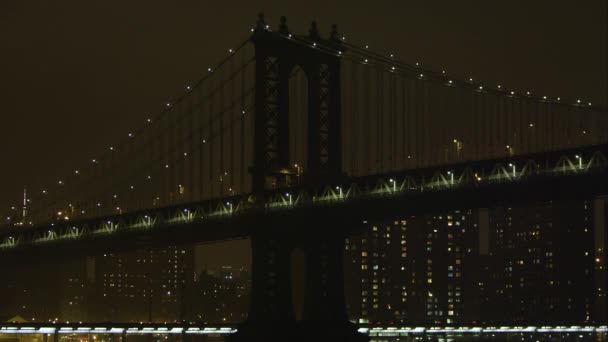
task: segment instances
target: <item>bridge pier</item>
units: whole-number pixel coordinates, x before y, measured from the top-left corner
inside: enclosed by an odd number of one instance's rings
[[[237,333],[229,337],[229,341],[327,341],[369,341],[368,337],[357,332],[357,327],[348,321],[344,297],[343,252],[345,240],[343,230],[338,227],[281,227],[281,229],[270,229],[264,233],[256,233],[251,236],[252,252],[252,278],[251,305],[248,320],[240,325]],[[302,315],[295,314],[295,298],[292,294],[294,288],[302,288],[304,301]],[[292,252],[297,249],[302,249],[305,258],[302,270],[293,269]],[[304,273],[303,284],[292,284],[294,271]],[[299,315],[301,320],[296,319]]]
[[[252,252],[252,286],[251,295],[252,299],[249,315],[249,321],[290,321],[294,320],[291,299],[290,270],[290,246],[283,241],[281,241],[273,234],[266,234],[262,233],[251,236]]]

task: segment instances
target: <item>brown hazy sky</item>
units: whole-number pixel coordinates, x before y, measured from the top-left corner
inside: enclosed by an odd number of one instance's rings
[[[607,13],[605,0],[432,1],[284,1],[164,1],[0,0],[0,212],[17,203],[23,186],[35,193],[83,165],[101,151],[143,123],[147,116],[160,110],[162,103],[183,92],[186,84],[202,75],[208,66],[212,65],[248,35],[259,11],[264,10],[268,23],[276,27],[280,15],[286,14],[291,31],[307,32],[311,18],[317,20],[323,33],[327,33],[331,24],[335,22],[351,41],[365,42],[373,49],[395,53],[402,61],[415,62],[461,75],[543,95],[581,98],[596,103],[607,104],[606,47]]]

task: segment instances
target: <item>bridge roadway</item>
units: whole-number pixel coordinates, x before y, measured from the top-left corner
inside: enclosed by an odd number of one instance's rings
[[[206,242],[243,238],[264,231],[268,233],[306,230],[309,236],[328,233],[327,228],[338,227],[352,231],[358,229],[363,223],[415,214],[438,212],[443,210],[481,208],[497,205],[523,204],[539,200],[588,198],[608,194],[608,145],[598,145],[546,153],[507,157],[499,159],[472,162],[354,178],[346,178],[341,182],[316,189],[297,187],[267,192],[263,201],[251,195],[227,197],[208,201],[142,211],[109,217],[95,218],[81,221],[54,223],[27,228],[16,227],[0,232],[0,253],[6,261],[12,256],[23,262],[28,255],[39,259],[44,252],[57,257],[79,254],[91,255],[116,251],[183,243]]]

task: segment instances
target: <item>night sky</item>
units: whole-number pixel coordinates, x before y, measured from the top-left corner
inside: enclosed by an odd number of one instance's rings
[[[24,186],[31,192],[37,192],[80,167],[143,123],[145,118],[161,110],[163,103],[184,92],[185,86],[198,78],[249,34],[259,11],[264,11],[269,24],[276,28],[280,15],[287,15],[290,30],[307,33],[310,20],[316,20],[322,33],[326,35],[334,22],[351,42],[364,42],[377,51],[396,54],[398,59],[486,82],[550,97],[579,98],[599,104],[607,104],[607,16],[606,1],[526,0],[502,2],[492,1],[303,1],[220,1],[86,1],[76,0],[46,1],[1,0],[0,5],[0,166],[0,213],[18,203]]]

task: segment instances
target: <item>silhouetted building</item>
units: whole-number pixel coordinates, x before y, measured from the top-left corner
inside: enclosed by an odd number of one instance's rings
[[[140,250],[126,254],[114,253],[107,253],[97,259],[98,294],[102,308],[103,320],[134,322],[145,321],[174,321],[184,319],[184,309],[185,296],[194,279],[193,261],[193,248],[189,246],[170,246],[165,248]]]
[[[587,324],[604,322],[606,317],[606,272],[604,256],[606,245],[606,219],[607,208],[605,199],[589,200],[566,200],[524,204],[520,207],[502,207],[448,212],[379,223],[370,222],[360,235],[351,237],[346,243],[345,266],[347,304],[351,318],[363,322],[399,323],[433,325],[456,325],[489,324],[501,325],[526,324],[534,325]]]
[[[451,324],[474,320],[475,310],[466,308],[475,302],[475,287],[471,286],[472,277],[465,277],[466,272],[471,272],[475,269],[470,265],[476,261],[472,256],[477,255],[477,225],[476,216],[473,211],[453,211],[443,215],[432,215],[408,218],[380,224],[369,224],[369,229],[363,232],[361,237],[349,239],[346,246],[347,280],[347,300],[351,317],[363,321],[390,323]]]
[[[249,308],[250,276],[244,267],[234,268],[230,266],[224,266],[219,270],[205,270],[198,275],[197,280],[193,287],[193,291],[189,297],[193,300],[190,303],[190,319],[197,322],[214,323],[234,323],[246,320]]]

